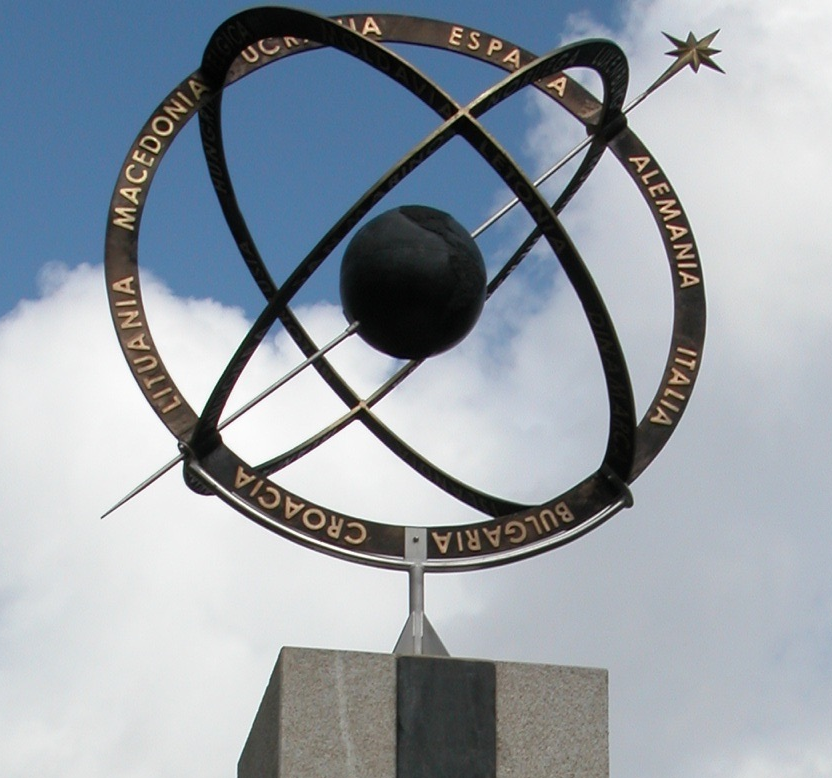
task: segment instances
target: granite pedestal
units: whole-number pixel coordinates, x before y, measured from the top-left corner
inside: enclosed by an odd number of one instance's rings
[[[238,764],[238,778],[609,778],[607,671],[599,669],[292,648],[282,650]]]

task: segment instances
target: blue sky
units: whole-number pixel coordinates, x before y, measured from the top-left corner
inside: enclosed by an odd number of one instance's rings
[[[680,37],[722,29],[715,43],[726,74],[683,72],[631,115],[631,124],[658,159],[683,200],[700,245],[709,305],[709,327],[700,377],[689,410],[666,449],[633,487],[636,505],[578,542],[532,560],[486,572],[429,577],[426,610],[452,655],[609,668],[611,774],[620,778],[830,778],[832,774],[832,580],[829,575],[830,364],[832,267],[824,202],[832,164],[827,135],[832,122],[831,10],[826,0],[635,0],[609,4],[526,2],[521,6],[390,1],[383,10],[471,23],[542,54],[566,40],[601,35],[617,40],[631,60],[631,98],[668,64],[663,30]],[[276,538],[213,499],[196,497],[173,472],[102,523],[100,512],[175,453],[175,443],[143,401],[116,346],[105,298],[102,265],[107,208],[120,165],[138,130],[167,92],[196,67],[212,30],[241,7],[231,2],[4,6],[2,157],[6,194],[2,219],[0,342],[0,773],[11,778],[231,775],[281,645],[390,651],[406,618],[406,583],[403,575],[348,565]],[[424,366],[383,409],[388,423],[440,465],[501,495],[541,500],[596,467],[606,421],[597,363],[574,300],[552,259],[541,251],[524,264],[461,346]],[[229,90],[225,110],[229,155],[245,213],[278,278],[380,172],[434,125],[427,114],[351,64],[323,52],[276,64]],[[188,398],[198,407],[257,312],[258,298],[234,253],[203,169],[195,127],[187,127],[166,157],[147,206],[141,246],[144,291],[160,352]],[[563,218],[608,303],[629,360],[640,415],[663,367],[670,310],[667,273],[651,220],[620,168],[606,157]],[[285,474],[291,487],[350,513],[420,523],[466,520],[357,429]],[[229,440],[257,461],[331,421],[340,406],[306,375],[227,432]],[[459,147],[394,195],[448,210],[471,229],[505,198],[495,178]],[[521,93],[489,125],[533,173],[543,170],[582,133],[539,101]],[[335,289],[337,263],[299,296],[299,312],[320,341],[344,327]],[[277,332],[245,373],[236,400],[242,401],[298,362],[297,349]],[[488,87],[499,71],[414,51],[413,60],[463,95]],[[352,338],[332,359],[356,387],[370,392],[390,367]],[[524,216],[503,221],[482,243],[489,264],[517,243]],[[312,9],[329,15],[345,8],[321,1]]]
[[[37,272],[44,260],[76,264],[79,260],[97,262],[101,256],[102,219],[120,161],[144,120],[169,89],[198,67],[205,42],[219,23],[244,7],[232,2],[180,3],[140,3],[103,5],[82,2],[70,8],[59,4],[5,4],[3,13],[7,44],[2,55],[5,75],[3,93],[10,107],[3,115],[4,175],[10,193],[3,231],[9,254],[22,259],[7,264],[0,300],[0,312],[7,312],[19,298],[37,295]],[[559,43],[564,21],[570,13],[586,13],[601,21],[615,19],[614,4],[559,4],[555,18],[541,7],[518,12],[485,8],[479,3],[423,3],[418,6],[393,1],[384,11],[432,17],[471,23],[509,38],[540,54]],[[336,83],[318,85],[328,114],[364,110],[358,96],[344,95],[337,71],[322,77]],[[205,181],[195,159],[189,157],[183,171],[188,189]],[[344,12],[338,3],[319,2],[308,9],[324,14]],[[315,87],[296,78],[287,89],[315,95]],[[301,125],[289,137],[307,134],[304,115],[294,117],[290,108],[288,117]],[[280,178],[285,159],[275,152],[273,174]],[[254,130],[258,122],[242,118],[241,135]],[[166,262],[164,272],[170,283],[177,284],[175,268]],[[256,155],[268,154],[266,137],[255,144]],[[355,138],[346,137],[340,150],[355,149]],[[262,127],[258,130],[274,133],[275,128]]]

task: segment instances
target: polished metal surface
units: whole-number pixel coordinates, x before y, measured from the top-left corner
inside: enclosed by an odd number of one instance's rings
[[[500,45],[474,46],[470,28],[440,21],[385,14],[353,14],[347,23],[291,8],[257,8],[237,14],[219,27],[208,44],[200,68],[179,83],[151,115],[128,152],[118,178],[108,216],[105,267],[111,314],[126,361],[148,402],[177,441],[183,454],[134,490],[120,505],[184,457],[188,483],[216,495],[257,523],[303,545],[353,562],[410,571],[414,647],[430,633],[423,606],[423,573],[481,568],[516,561],[574,540],[633,503],[629,485],[646,469],[674,432],[697,380],[705,330],[705,297],[698,251],[678,195],[651,153],[629,127],[624,114],[684,67],[720,69],[712,61],[714,33],[701,40],[672,38],[674,64],[628,106],[624,107],[629,71],[624,53],[610,41],[590,40],[568,44],[539,58],[505,39],[480,33]],[[326,354],[337,342],[319,348],[289,306],[300,288],[398,183],[455,137],[466,141],[517,197],[474,232],[475,238],[517,203],[525,208],[536,226],[487,284],[487,298],[494,294],[541,239],[550,245],[581,303],[601,360],[608,398],[609,428],[600,466],[571,488],[538,505],[524,505],[482,491],[439,469],[389,428],[372,409],[419,367],[420,361],[410,361],[371,394],[363,398],[335,371]],[[324,47],[334,48],[390,78],[437,114],[437,127],[363,193],[278,286],[271,277],[237,203],[224,152],[221,117],[223,89],[258,69]],[[181,128],[198,114],[208,173],[243,262],[263,294],[264,308],[222,373],[201,413],[191,409],[156,349],[140,293],[138,235],[148,191],[164,155]],[[673,281],[673,325],[664,373],[646,412],[638,419],[625,358],[611,317],[579,253],[558,217],[608,149],[626,170],[654,218]],[[479,511],[484,519],[470,524],[411,528],[353,517],[290,492],[269,477],[354,423],[362,424],[379,442],[450,497]],[[586,153],[571,178],[554,202],[547,202],[537,187],[564,163],[564,159],[534,182],[479,122],[489,111],[526,86],[540,91],[586,127],[588,138],[566,157]],[[313,367],[345,407],[341,416],[299,445],[252,466],[224,444],[220,432],[227,424],[306,367]],[[387,43],[418,44],[470,57],[504,69],[506,75],[465,106],[459,103],[390,48]],[[298,367],[230,417],[221,421],[227,400],[252,355],[276,325],[284,327],[306,358]],[[568,74],[577,67],[596,71],[604,87],[599,99]],[[411,541],[417,534],[423,544],[416,558]]]

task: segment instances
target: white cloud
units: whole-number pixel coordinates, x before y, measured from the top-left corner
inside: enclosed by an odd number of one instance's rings
[[[44,274],[44,298],[22,304],[0,323],[0,394],[9,400],[2,409],[3,562],[0,572],[0,640],[4,680],[0,719],[4,775],[201,775],[209,764],[233,766],[279,648],[286,643],[390,651],[406,618],[406,577],[345,565],[275,539],[213,499],[193,496],[173,473],[101,523],[97,516],[122,493],[175,452],[174,442],[144,404],[120,358],[106,310],[100,269],[82,266],[72,272],[55,265]],[[169,370],[197,407],[246,327],[240,313],[212,302],[175,299],[149,275],[144,284],[150,321]],[[382,512],[382,520],[413,519],[407,500],[391,519],[369,491],[368,469],[382,469],[391,492],[404,494],[402,466],[363,464],[367,441],[353,435],[348,452],[337,446],[290,482],[343,509],[354,507],[363,493],[363,510]],[[256,450],[264,431],[295,426],[319,400],[302,381],[263,412],[229,439]],[[256,360],[243,383],[260,390],[300,359],[280,340]],[[356,341],[337,356],[358,385],[379,374],[379,366]],[[305,318],[314,334],[342,328],[341,314],[326,306],[306,312]],[[449,581],[431,602],[435,610],[451,615],[460,609],[459,581]],[[437,500],[431,492],[420,499],[428,505]]]
[[[728,75],[683,73],[630,118],[681,193],[699,239],[710,303],[710,324],[702,377],[689,413],[668,449],[635,487],[636,507],[580,543],[517,568],[472,576],[480,607],[449,633],[461,653],[477,653],[487,639],[490,655],[611,667],[613,772],[618,775],[771,774],[822,775],[831,755],[826,736],[831,701],[832,589],[825,573],[832,534],[827,521],[830,414],[822,399],[830,376],[826,354],[832,333],[826,301],[830,282],[822,203],[830,157],[820,133],[829,110],[828,63],[818,42],[832,20],[827,6],[807,3],[799,14],[756,4],[650,3],[640,7],[621,43],[634,57],[634,84],[645,85],[665,66],[655,54],[659,28],[683,36],[691,26],[699,35],[723,26],[718,42]],[[666,342],[665,271],[655,250],[643,251],[653,229],[615,164],[604,165],[566,219],[606,294],[628,351],[642,408],[655,386]],[[527,380],[525,348],[557,314],[547,309],[524,321],[511,353],[512,397],[522,397],[523,409],[547,407],[529,387],[549,387],[563,407],[573,407],[561,384]],[[509,438],[509,452],[522,447],[522,427]],[[537,132],[535,143],[549,145],[550,134]],[[556,155],[548,155],[539,162],[542,170]]]
[[[480,585],[493,590],[498,645],[514,654],[531,650],[516,636],[537,619],[533,659],[604,665],[611,669],[612,774],[619,775],[825,775],[832,755],[828,737],[832,699],[832,586],[826,573],[832,536],[825,509],[830,497],[825,471],[832,454],[829,411],[823,400],[831,369],[825,355],[832,339],[827,297],[832,284],[822,202],[831,160],[820,128],[830,125],[830,72],[821,41],[832,27],[832,10],[823,3],[806,4],[650,2],[633,7],[621,44],[632,55],[634,94],[660,72],[658,29],[683,37],[689,28],[701,35],[722,26],[716,42],[727,77],[705,70],[678,76],[631,116],[631,123],[670,176],[691,218],[703,260],[709,304],[709,327],[701,378],[688,414],[667,449],[634,487],[636,507],[581,542],[495,582],[484,577]],[[626,199],[629,186],[613,163],[599,169],[566,220],[609,301],[633,368],[637,394],[643,403],[656,379],[650,354],[667,347],[645,313],[654,311],[663,327],[662,278],[649,275],[652,260],[643,247],[653,228],[637,214],[639,203]]]
[[[676,436],[634,488],[636,506],[574,545],[516,566],[428,581],[428,611],[444,642],[457,654],[610,668],[612,773],[617,776],[717,776],[818,778],[830,775],[829,712],[832,707],[832,585],[828,574],[830,413],[826,404],[832,324],[826,300],[831,281],[824,198],[831,162],[824,135],[832,105],[826,39],[832,20],[827,3],[665,1],[633,4],[619,39],[632,58],[634,85],[646,85],[663,67],[658,29],[678,35],[723,27],[716,44],[728,75],[682,73],[630,118],[679,191],[699,239],[708,292],[710,324],[700,383]],[[107,316],[100,268],[50,269],[41,300],[26,302],[0,321],[0,504],[3,514],[0,574],[0,764],[6,776],[124,776],[229,774],[281,644],[390,650],[405,616],[405,577],[346,565],[275,539],[212,499],[191,495],[177,475],[167,476],[103,523],[96,518],[112,501],[174,453],[173,441],[144,404],[121,361]],[[586,377],[598,371],[567,291],[524,311],[521,292],[508,290],[464,347],[417,374],[383,413],[447,467],[498,493],[547,495],[554,479],[571,482],[594,466],[599,436],[595,406],[604,403]],[[617,166],[604,163],[566,218],[609,303],[631,361],[641,409],[657,383],[667,339],[666,271],[655,248],[643,249],[654,230]],[[403,522],[444,514],[444,500],[357,433],[284,477],[333,506]],[[148,277],[148,305],[159,347],[177,381],[197,408],[247,325],[241,313],[212,302],[177,299]],[[244,422],[227,438],[257,458],[341,411],[309,376]],[[243,378],[239,398],[266,385],[299,358],[280,337],[259,355]],[[333,358],[357,386],[371,386],[386,367],[353,340]],[[343,326],[338,310],[320,305],[304,313],[320,341]],[[369,469],[383,473],[384,491],[367,479]],[[513,337],[492,349],[503,325]],[[389,507],[387,493],[409,495]]]

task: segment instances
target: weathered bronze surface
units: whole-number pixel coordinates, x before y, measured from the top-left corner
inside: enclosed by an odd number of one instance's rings
[[[506,40],[463,25],[397,15],[361,14],[331,20],[291,8],[261,8],[243,12],[225,22],[210,39],[200,68],[175,87],[146,122],[124,160],[110,207],[106,241],[106,276],[111,312],[123,353],[148,402],[185,451],[188,478],[269,529],[325,553],[380,567],[405,568],[405,527],[345,515],[287,491],[268,477],[357,420],[414,470],[453,497],[485,514],[481,523],[427,527],[426,570],[481,568],[536,554],[581,536],[632,502],[628,487],[664,447],[684,412],[698,373],[705,328],[705,296],[698,254],[691,227],[673,187],[649,151],[628,126],[622,111],[628,80],[627,58],[614,43],[597,39],[570,44],[539,58]],[[425,160],[456,136],[463,138],[506,183],[535,222],[535,229],[488,284],[489,298],[542,237],[556,254],[583,307],[601,359],[609,401],[609,430],[601,467],[567,491],[539,505],[523,505],[477,490],[436,467],[402,440],[373,413],[373,407],[419,366],[411,361],[369,397],[359,397],[322,355],[313,366],[345,406],[343,417],[292,450],[253,467],[224,445],[217,428],[228,397],[251,356],[275,323],[279,321],[307,358],[319,350],[288,305],[298,290],[383,197]],[[360,197],[278,287],[270,275],[238,207],[223,150],[221,112],[223,88],[263,66],[330,46],[392,78],[438,114],[438,127]],[[142,302],[138,263],[138,234],[147,193],[165,152],[182,127],[198,113],[207,166],[221,207],[244,261],[265,299],[264,308],[224,371],[201,414],[190,408],[156,350]],[[557,216],[587,179],[607,147],[628,172],[654,216],[673,279],[673,330],[664,373],[646,414],[637,419],[626,362],[612,320],[587,269]],[[549,204],[505,150],[484,131],[478,119],[526,85],[538,89],[586,126],[592,140],[578,169],[555,202]],[[387,42],[414,43],[467,55],[503,69],[507,75],[466,106],[460,104],[386,46]],[[595,70],[603,82],[604,96],[600,101],[567,74],[577,67]]]

